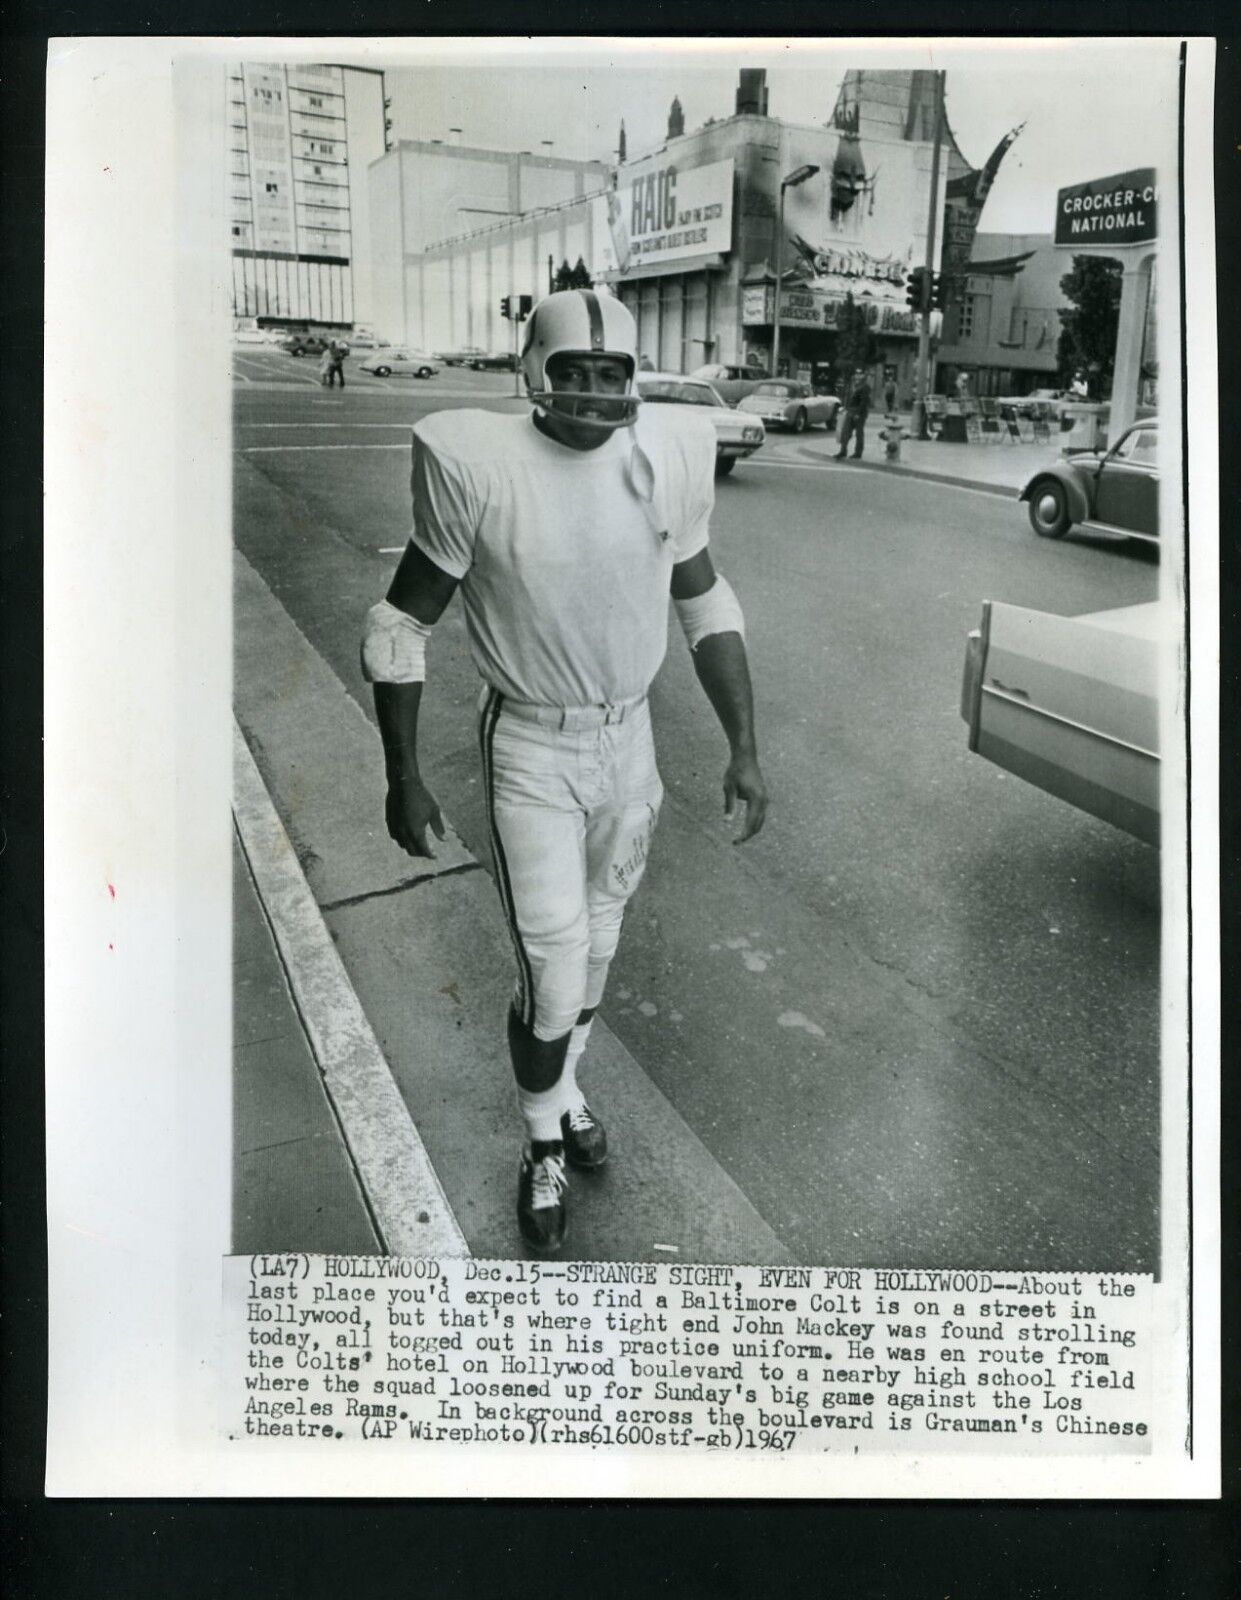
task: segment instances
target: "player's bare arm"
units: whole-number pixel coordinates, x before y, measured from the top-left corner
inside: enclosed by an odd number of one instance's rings
[[[418,761],[417,732],[423,681],[419,678],[406,681],[374,681],[375,706],[384,748],[387,781],[386,820],[390,836],[411,856],[435,858],[430,834],[442,841],[447,835],[438,803],[421,778]],[[398,614],[390,619],[393,637],[368,640],[368,648],[387,648],[399,656],[439,619],[457,587],[457,580],[442,570],[411,542],[407,547],[386,596],[386,604]],[[411,619],[419,631],[407,628],[401,618]],[[406,671],[417,670],[407,663]]]
[[[730,744],[730,759],[724,775],[725,817],[730,820],[736,815],[738,802],[745,804],[745,821],[735,843],[742,843],[759,832],[764,822],[769,797],[757,758],[754,726],[753,697],[745,644],[738,627],[717,631],[710,621],[711,630],[690,646],[696,674],[718,717]],[[719,581],[707,548],[672,568],[671,591],[674,602],[720,603],[707,598],[718,593]],[[679,606],[684,624],[687,610]],[[686,633],[692,637],[693,623]]]

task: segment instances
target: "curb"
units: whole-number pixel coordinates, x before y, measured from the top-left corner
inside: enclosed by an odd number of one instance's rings
[[[472,1255],[349,978],[241,730],[234,724],[234,813],[242,846],[301,1021],[384,1250],[393,1255],[467,1257]]]
[[[922,481],[945,484],[954,487],[987,493],[1003,499],[1016,500],[1020,490],[1013,486],[936,472],[923,468],[891,464],[880,461],[873,461],[864,457],[856,461],[851,458],[845,463],[839,463],[849,467]],[[800,453],[809,460],[822,461],[828,459],[819,452],[803,449]]]

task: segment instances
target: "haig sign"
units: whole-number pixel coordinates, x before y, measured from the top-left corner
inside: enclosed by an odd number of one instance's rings
[[[731,247],[733,183],[733,163],[730,159],[701,167],[681,170],[675,164],[651,160],[621,170],[618,187],[594,202],[595,272],[634,273],[646,266],[728,252]]]
[[[1056,246],[1075,247],[1119,247],[1150,243],[1157,238],[1157,190],[1155,169],[1137,169],[1062,189],[1058,192],[1054,239]]]

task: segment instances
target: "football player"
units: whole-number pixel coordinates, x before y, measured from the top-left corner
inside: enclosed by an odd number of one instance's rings
[[[707,419],[659,408],[642,413],[636,386],[637,326],[619,299],[590,289],[552,293],[535,308],[527,326],[521,365],[533,415],[457,409],[431,414],[413,429],[413,532],[385,599],[368,612],[362,650],[364,672],[374,689],[388,778],[386,817],[391,838],[412,856],[431,856],[445,833],[439,806],[422,777],[416,733],[431,629],[460,587],[472,657],[482,679],[479,736],[496,881],[516,956],[516,987],[508,1019],[508,1040],[525,1134],[518,1175],[517,1216],[522,1239],[534,1253],[554,1253],[566,1237],[565,1163],[589,1172],[607,1159],[607,1135],[577,1085],[577,1071],[617,944],[625,906],[641,881],[663,797],[646,695],[665,654],[669,591],[693,655],[694,667],[728,739],[724,814],[744,809],[739,842],[763,826],[768,797],[756,753],[751,689],[739,602],[712,562],[707,535],[714,494],[715,433]]]

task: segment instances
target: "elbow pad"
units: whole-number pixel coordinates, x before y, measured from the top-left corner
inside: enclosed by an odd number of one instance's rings
[[[740,604],[732,588],[722,574],[717,573],[714,584],[702,594],[690,599],[674,599],[674,605],[688,644],[692,651],[708,635],[735,631],[745,639],[744,618]]]
[[[385,600],[375,605],[368,610],[361,648],[361,662],[364,679],[370,683],[404,683],[425,681],[426,646],[432,629]]]

